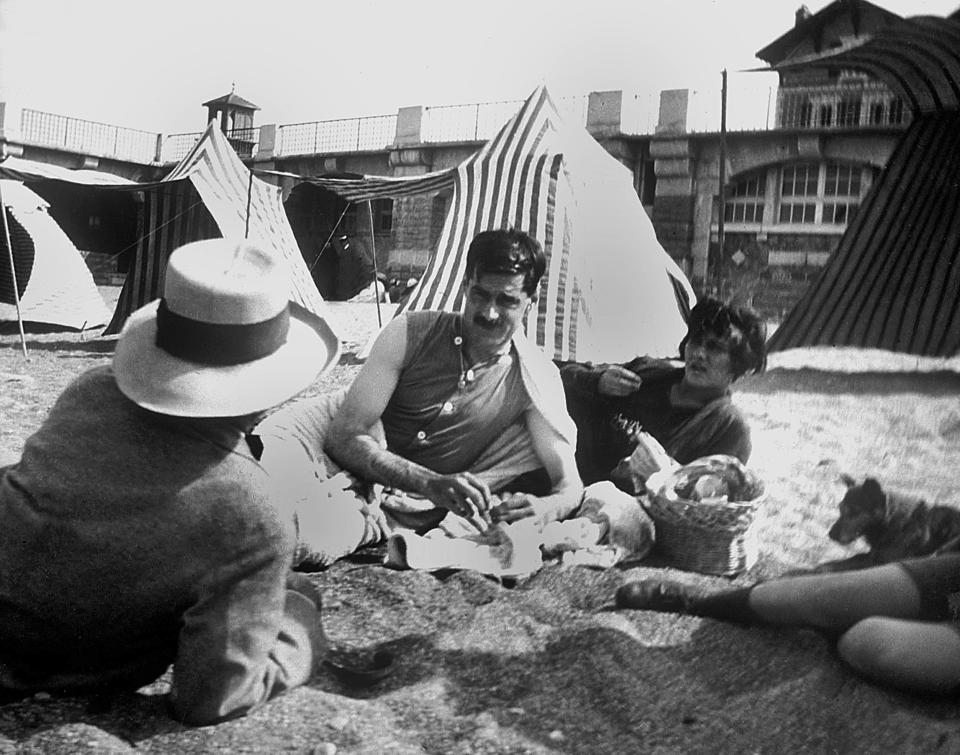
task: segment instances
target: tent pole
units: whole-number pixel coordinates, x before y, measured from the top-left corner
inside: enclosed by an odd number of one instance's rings
[[[12,279],[14,299],[16,307],[20,339],[24,358],[27,358],[27,351],[23,324],[15,265],[11,240],[7,218],[6,206],[3,201],[2,192],[0,188],[0,213],[3,219],[4,236],[7,247]]]
[[[247,199],[245,223],[245,231],[244,238],[248,239],[249,227],[250,212],[252,193],[252,188],[254,175],[252,170],[249,170],[249,176],[247,194]]]
[[[719,202],[718,225],[718,252],[715,258],[716,297],[723,299],[723,275],[725,232],[726,173],[726,121],[727,99],[727,70],[725,67],[722,71],[720,142],[719,147]]]
[[[378,327],[382,327],[382,320],[380,307],[379,290],[379,284],[376,249],[374,233],[374,225],[372,207],[372,199],[367,200],[367,206],[371,246],[374,270],[374,288],[377,311],[378,319]]]
[[[311,273],[336,232],[343,218],[350,206],[350,202],[347,202],[336,223],[327,238],[324,244],[312,263],[311,264],[309,269]]]

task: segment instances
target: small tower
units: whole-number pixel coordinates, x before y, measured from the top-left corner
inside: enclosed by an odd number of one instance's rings
[[[232,85],[230,93],[203,103],[208,112],[207,123],[213,120],[217,120],[221,130],[227,137],[241,157],[250,157],[257,142],[257,135],[253,124],[255,111],[260,110],[258,106],[236,95]]]

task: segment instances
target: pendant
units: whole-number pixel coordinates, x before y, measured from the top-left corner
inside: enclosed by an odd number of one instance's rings
[[[471,368],[465,372],[465,379],[467,383],[471,382],[475,379],[475,375],[473,369]]]

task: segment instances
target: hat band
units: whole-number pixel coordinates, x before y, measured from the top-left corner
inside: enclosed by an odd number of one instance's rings
[[[177,314],[167,307],[165,299],[161,299],[157,311],[157,324],[156,345],[174,357],[199,364],[226,366],[250,362],[273,354],[285,343],[289,328],[289,307],[285,308],[274,317],[264,321],[248,324],[225,324],[204,322]]]

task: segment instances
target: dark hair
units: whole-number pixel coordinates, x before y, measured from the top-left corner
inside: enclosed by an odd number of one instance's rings
[[[744,375],[763,372],[766,365],[766,325],[756,312],[746,307],[734,307],[711,297],[706,297],[698,301],[691,311],[688,320],[688,330],[679,346],[681,358],[690,338],[699,338],[707,334],[730,339],[729,347],[734,380]]]
[[[488,274],[524,274],[523,291],[528,295],[534,298],[546,267],[546,258],[539,242],[527,233],[513,229],[484,231],[476,235],[470,245],[467,253],[466,274],[467,278]]]

